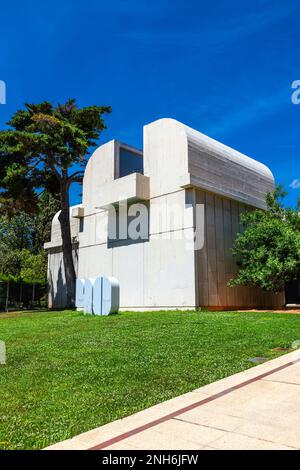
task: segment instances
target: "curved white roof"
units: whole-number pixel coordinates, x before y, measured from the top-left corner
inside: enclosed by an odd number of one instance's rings
[[[162,118],[144,127],[144,162],[145,174],[150,177],[150,184],[151,198],[174,191],[180,187],[184,188],[193,187],[224,196],[251,206],[262,208],[266,207],[266,194],[274,189],[274,178],[269,168],[263,164],[171,118]]]
[[[232,162],[234,162],[264,176],[273,180],[274,182],[274,177],[270,169],[265,165],[258,161],[253,159],[238,151],[233,149],[214,139],[204,134],[185,125],[184,125],[189,141],[199,145],[215,151],[219,154],[228,159]]]

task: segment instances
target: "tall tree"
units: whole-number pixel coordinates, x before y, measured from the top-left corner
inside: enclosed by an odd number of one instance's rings
[[[37,212],[38,196],[33,187],[28,174],[28,169],[24,157],[20,153],[10,154],[5,153],[1,150],[5,147],[1,139],[2,135],[0,130],[0,215],[5,215],[11,217],[21,212],[25,212],[33,214]]]
[[[75,295],[75,272],[72,253],[72,243],[70,225],[70,214],[69,191],[72,183],[81,183],[90,148],[95,146],[102,130],[106,128],[103,118],[103,114],[111,112],[111,108],[106,106],[92,106],[81,108],[77,106],[75,100],[69,100],[64,104],[59,104],[55,106],[46,101],[38,104],[25,104],[25,109],[17,111],[8,123],[10,129],[0,131],[0,166],[5,169],[2,178],[5,182],[4,190],[1,194],[2,204],[6,197],[11,200],[11,194],[17,182],[23,177],[24,187],[31,189],[44,188],[52,194],[59,194],[61,211],[59,218],[61,227],[63,259],[65,272],[68,306],[74,305]]]
[[[44,251],[40,250],[40,252],[36,254],[32,253],[28,250],[21,250],[20,255],[21,265],[20,276],[23,282],[27,283],[38,284],[42,284],[46,282],[47,269],[47,265],[45,261],[46,256]]]
[[[239,270],[237,276],[230,281],[229,285],[250,285],[259,287],[267,291],[279,292],[285,289],[286,285],[295,281],[300,283],[300,201],[295,209],[284,207],[283,202],[285,194],[279,186],[274,193],[267,196],[267,211],[251,210],[242,214],[241,219],[244,229],[242,233],[237,236],[232,251],[237,260]]]
[[[33,246],[33,241],[35,229],[34,217],[23,212],[18,214],[17,214],[10,218],[6,216],[0,216],[0,247],[2,248],[5,246],[11,252],[24,249],[32,250]]]

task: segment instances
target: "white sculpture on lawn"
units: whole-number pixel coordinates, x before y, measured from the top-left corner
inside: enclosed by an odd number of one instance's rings
[[[95,280],[95,279],[90,278],[85,280],[84,287],[84,304],[83,309],[85,314],[92,313],[93,313],[93,287]]]
[[[76,307],[82,309],[82,307],[85,314],[108,315],[111,313],[117,313],[119,309],[119,283],[117,279],[113,277],[106,277],[102,276],[95,279],[90,278],[85,280],[81,279],[77,279],[76,284]]]
[[[118,312],[119,306],[119,283],[117,279],[113,277],[102,277],[102,315],[109,315],[110,313],[114,313]]]
[[[77,308],[83,308],[84,306],[84,290],[85,280],[83,279],[78,278],[76,281],[76,299],[75,303]]]
[[[103,278],[101,277],[97,277],[94,284],[93,289],[93,311],[92,313],[96,315],[102,315],[102,288]]]
[[[1,365],[5,365],[6,363],[6,346],[5,342],[0,340],[0,363]]]

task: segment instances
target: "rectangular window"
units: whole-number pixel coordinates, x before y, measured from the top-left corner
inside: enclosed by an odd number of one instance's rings
[[[120,149],[119,160],[119,177],[123,177],[133,173],[139,173],[143,174],[143,159],[142,155],[121,147]]]

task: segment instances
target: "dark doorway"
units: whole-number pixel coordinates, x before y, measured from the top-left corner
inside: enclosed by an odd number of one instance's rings
[[[299,305],[300,303],[300,285],[298,282],[294,282],[290,284],[289,284],[286,289],[286,303],[289,304],[295,304]]]

